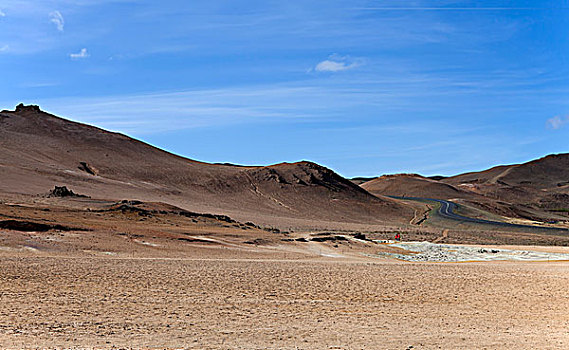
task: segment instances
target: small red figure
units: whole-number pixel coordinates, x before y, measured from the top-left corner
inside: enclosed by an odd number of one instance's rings
[[[398,241],[400,241],[401,240],[400,233],[397,233],[395,236],[395,240]]]

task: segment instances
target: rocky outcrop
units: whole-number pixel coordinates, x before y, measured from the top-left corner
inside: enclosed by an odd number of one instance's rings
[[[69,189],[65,186],[54,186],[56,187],[52,190],[51,190],[48,196],[49,197],[56,197],[60,198],[69,197],[78,197],[87,198],[87,196],[74,193],[73,191]]]

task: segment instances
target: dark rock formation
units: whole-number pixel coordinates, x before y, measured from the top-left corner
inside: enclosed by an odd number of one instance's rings
[[[74,193],[73,191],[69,189],[65,186],[55,186],[55,188],[49,193],[48,197],[57,197],[61,198],[68,197],[78,197],[87,198],[87,196]]]

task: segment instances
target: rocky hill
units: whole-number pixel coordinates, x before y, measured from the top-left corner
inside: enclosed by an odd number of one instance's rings
[[[381,196],[374,196],[331,170],[311,162],[285,163],[270,166],[250,167],[203,163],[169,153],[124,135],[110,132],[91,126],[66,120],[42,111],[36,106],[19,106],[13,111],[1,111],[0,119],[0,194],[39,195],[55,187],[65,185],[79,193],[95,198],[134,199],[165,202],[190,210],[226,214],[245,219],[250,216],[262,216],[269,221],[273,218],[302,218],[314,220],[367,223],[406,222],[413,216],[413,209],[395,200]]]

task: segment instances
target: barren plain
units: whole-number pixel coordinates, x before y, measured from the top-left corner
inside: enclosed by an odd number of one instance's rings
[[[569,254],[566,213],[567,185],[559,182],[566,170],[550,172],[560,179],[527,185],[522,165],[487,181],[479,174],[470,187],[485,189],[475,196],[433,180],[407,176],[379,178],[368,191],[324,167],[310,162],[284,163],[271,166],[245,167],[228,164],[205,164],[173,155],[128,137],[68,121],[43,112],[36,106],[20,106],[14,111],[0,111],[0,348],[19,349],[69,348],[204,349],[556,349],[569,347],[569,263],[562,254]],[[437,202],[391,198],[382,195],[409,196],[408,190],[431,197],[461,194],[452,200],[460,204],[460,214],[499,220],[522,220],[539,223],[540,227],[492,226],[437,216]],[[534,195],[532,204],[497,201],[489,195],[513,190]],[[539,168],[565,169],[566,155],[538,161]],[[485,200],[509,210],[485,210]],[[484,198],[477,207],[464,199]],[[390,244],[396,234],[402,236],[402,244]],[[517,255],[506,250],[531,252]],[[526,261],[508,259],[513,255]]]
[[[307,256],[300,259],[243,254],[239,257],[208,258],[206,250],[194,257],[182,258],[69,257],[43,256],[32,253],[1,253],[0,345],[4,348],[112,348],[269,349],[407,349],[412,347],[416,349],[556,349],[569,347],[569,298],[566,287],[569,283],[569,263],[517,263],[417,264],[388,261],[337,261],[333,258]]]
[[[376,254],[406,252],[349,232],[280,232],[231,221],[227,218],[196,215],[165,205],[137,202],[112,202],[80,199],[48,199],[0,205],[0,223],[11,228],[0,229],[0,348],[75,348],[302,349],[549,349],[569,347],[569,293],[569,262],[530,262],[410,263]],[[569,254],[568,247],[494,246],[487,249],[515,249]],[[58,221],[60,227],[41,230],[42,226],[28,227],[22,223],[41,223],[48,226]]]

